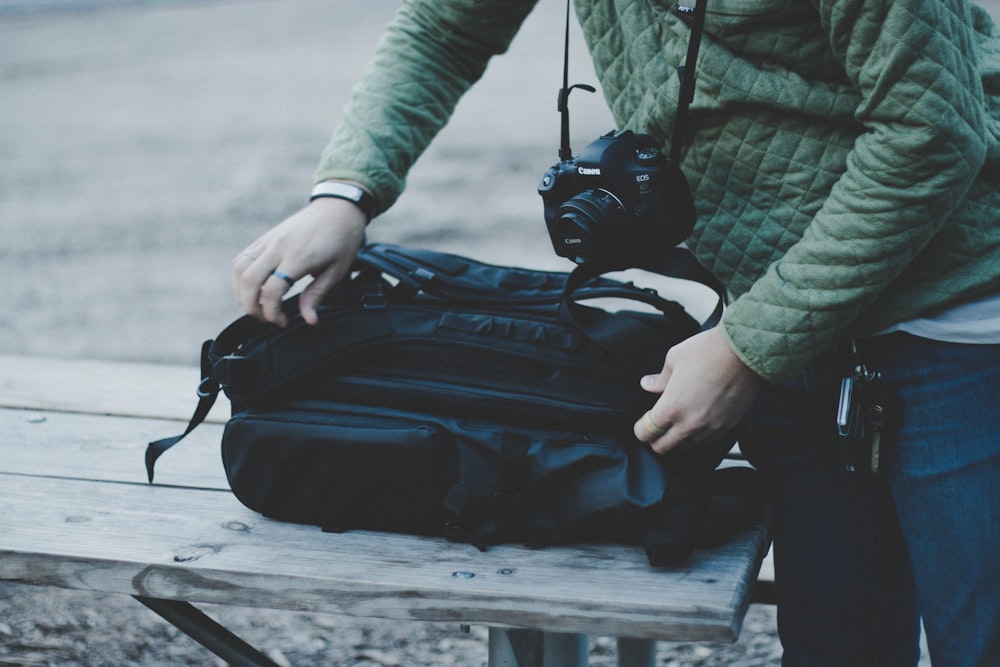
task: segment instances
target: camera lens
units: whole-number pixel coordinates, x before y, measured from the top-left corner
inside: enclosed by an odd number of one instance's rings
[[[603,230],[624,223],[625,211],[620,201],[611,193],[602,189],[593,189],[582,192],[566,201],[558,208],[556,226],[562,247],[557,249],[557,253],[578,263],[590,262],[596,252],[609,251],[614,250],[607,246],[611,241],[611,236]]]

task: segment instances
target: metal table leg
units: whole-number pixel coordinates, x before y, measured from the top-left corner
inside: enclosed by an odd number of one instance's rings
[[[628,638],[618,638],[617,642],[618,652],[618,667],[654,667],[656,656],[656,642],[652,640]]]
[[[489,628],[489,667],[585,667],[588,662],[589,643],[586,635],[547,632],[532,630]]]
[[[234,667],[280,667],[280,666],[186,601],[167,600],[140,596],[133,597],[193,639]]]

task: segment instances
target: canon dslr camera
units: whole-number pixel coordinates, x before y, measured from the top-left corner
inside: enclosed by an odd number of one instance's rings
[[[544,204],[544,216],[553,247],[557,255],[604,270],[647,267],[654,263],[657,255],[677,245],[690,234],[696,215],[692,196],[687,181],[678,167],[670,163],[650,136],[625,130],[608,132],[587,146],[579,156],[561,161],[545,172],[538,189]]]

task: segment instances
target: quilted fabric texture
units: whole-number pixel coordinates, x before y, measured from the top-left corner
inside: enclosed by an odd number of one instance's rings
[[[722,323],[736,351],[757,373],[774,380],[795,372],[819,351],[847,336],[874,332],[893,323],[1000,288],[1000,34],[985,11],[962,0],[709,0],[694,103],[691,110],[682,166],[694,189],[700,217],[689,243],[701,261],[728,284],[733,300]],[[534,3],[528,0],[415,0],[405,3],[324,154],[317,178],[352,178],[369,185],[387,208],[402,190],[406,171],[447,119],[461,94],[481,75],[490,56],[503,51]],[[577,0],[576,9],[608,102],[619,127],[647,133],[666,143],[671,135],[678,85],[675,68],[683,62],[691,28],[669,0]]]

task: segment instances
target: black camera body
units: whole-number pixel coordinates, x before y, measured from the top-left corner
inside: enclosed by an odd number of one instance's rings
[[[690,234],[696,215],[690,188],[681,170],[668,160],[651,136],[625,130],[609,132],[588,145],[578,157],[566,159],[551,167],[544,175],[538,189],[543,200],[545,221],[556,254],[603,271],[650,267],[663,252],[677,245]]]

